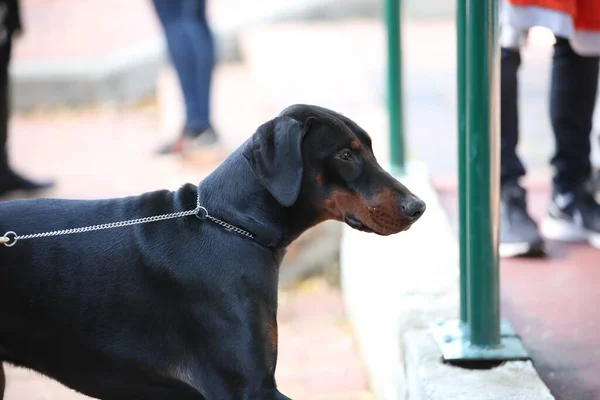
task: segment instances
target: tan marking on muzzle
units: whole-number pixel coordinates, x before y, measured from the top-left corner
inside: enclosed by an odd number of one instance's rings
[[[372,199],[368,200],[360,194],[347,192],[339,190],[333,191],[331,195],[326,201],[326,207],[330,217],[343,222],[345,215],[351,215],[360,220],[365,225],[378,233],[386,235],[396,233],[406,229],[409,225],[408,221],[399,213],[397,205],[397,200],[392,190],[388,188],[384,188],[375,195]]]
[[[373,219],[378,225],[394,232],[397,232],[403,229],[407,224],[407,222],[403,216],[399,212],[397,200],[392,190],[388,188],[384,188],[374,197],[374,202],[375,204],[370,207],[370,212]]]

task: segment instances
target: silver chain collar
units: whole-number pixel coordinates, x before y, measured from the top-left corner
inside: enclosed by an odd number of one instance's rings
[[[192,210],[171,213],[128,220],[88,226],[47,232],[22,235],[18,235],[13,231],[9,231],[0,237],[0,242],[7,247],[13,247],[18,241],[39,238],[51,237],[103,230],[166,220],[194,215],[201,220],[207,219],[229,231],[249,238],[254,240],[254,235],[247,231],[223,221],[210,215],[205,207],[200,205],[200,198],[198,194],[196,207]]]

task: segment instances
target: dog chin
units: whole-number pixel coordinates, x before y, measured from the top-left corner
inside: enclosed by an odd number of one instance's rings
[[[346,215],[344,218],[345,223],[354,229],[364,232],[369,233],[374,233],[381,236],[388,236],[402,232],[407,231],[413,224],[408,224],[401,229],[397,230],[386,230],[388,229],[383,230],[375,229],[371,228],[355,217],[351,215]]]
[[[383,231],[385,232],[372,230],[370,231],[381,236],[389,236],[404,232],[408,230],[412,225],[411,226],[410,224],[405,227],[399,230],[387,231]]]
[[[365,232],[370,233],[376,233],[375,231],[364,224],[358,219],[355,217],[351,215],[346,215],[344,218],[345,223],[354,229]]]

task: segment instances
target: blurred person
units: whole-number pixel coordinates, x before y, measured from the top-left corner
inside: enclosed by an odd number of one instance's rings
[[[10,112],[10,85],[9,66],[11,58],[12,44],[14,37],[22,33],[22,25],[20,15],[20,6],[18,0],[0,0],[0,195],[17,190],[33,191],[45,189],[49,188],[53,186],[53,182],[35,182],[30,180],[15,172],[10,166],[7,147]]]
[[[179,81],[185,104],[185,124],[178,138],[172,142],[159,149],[158,154],[169,154],[180,153],[199,146],[215,144],[218,138],[210,122],[210,98],[212,73],[215,63],[215,53],[213,36],[206,17],[206,0],[152,0],[159,20],[163,28],[169,53]]]
[[[500,44],[501,48],[501,195],[500,218],[500,256],[544,255],[544,237],[551,240],[570,241],[587,241],[596,248],[600,248],[600,205],[595,201],[591,178],[591,152],[590,137],[598,83],[600,47],[600,0],[504,0],[501,16]],[[549,113],[555,140],[555,151],[550,161],[553,168],[552,193],[546,216],[541,225],[541,232],[527,211],[526,192],[519,184],[519,179],[525,175],[525,169],[516,152],[519,136],[518,91],[518,70],[521,62],[520,49],[526,42],[529,29],[535,26],[549,28],[555,35],[552,62]]]

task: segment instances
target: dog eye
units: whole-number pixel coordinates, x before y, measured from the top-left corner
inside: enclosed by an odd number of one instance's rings
[[[337,157],[342,160],[347,161],[351,159],[352,157],[352,152],[349,150],[343,150],[343,151],[339,153]]]

